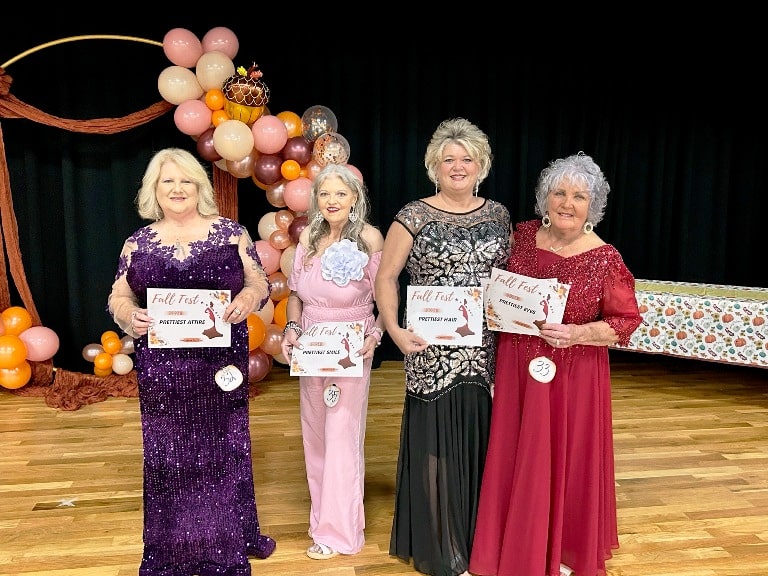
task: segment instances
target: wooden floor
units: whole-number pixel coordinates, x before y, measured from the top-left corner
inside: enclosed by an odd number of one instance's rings
[[[620,547],[608,565],[611,576],[768,576],[768,370],[613,351],[614,419]],[[137,399],[115,398],[69,412],[48,408],[41,398],[22,398],[0,388],[0,576],[136,576],[141,555],[142,453]],[[253,573],[279,576],[315,574],[341,576],[417,574],[411,567],[388,556],[403,386],[402,363],[389,360],[373,372],[368,423],[366,495],[367,543],[361,554],[319,562],[306,558],[308,501],[298,417],[297,380],[277,365],[260,384],[261,394],[251,401],[255,480],[262,531],[278,540],[277,551],[267,560],[252,560]]]

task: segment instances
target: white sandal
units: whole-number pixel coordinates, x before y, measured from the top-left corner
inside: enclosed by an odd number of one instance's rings
[[[323,544],[315,543],[307,549],[306,553],[309,558],[317,560],[325,560],[333,558],[339,555],[339,552],[335,551],[329,547]]]

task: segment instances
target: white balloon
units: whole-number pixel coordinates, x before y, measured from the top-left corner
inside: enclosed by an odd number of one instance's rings
[[[246,157],[254,147],[254,140],[252,131],[246,124],[238,120],[226,120],[218,125],[214,130],[213,135],[213,144],[216,151],[223,159],[233,161],[239,161]]]
[[[124,375],[129,373],[133,368],[133,361],[131,357],[126,354],[119,353],[113,355],[112,360],[112,371],[119,375]]]
[[[205,91],[215,88],[221,89],[225,81],[235,73],[235,67],[231,59],[225,53],[218,51],[212,51],[203,53],[198,60],[196,66],[196,76],[198,81]]]
[[[188,100],[198,99],[204,94],[204,90],[200,85],[194,72],[186,68],[176,65],[172,65],[163,70],[158,77],[158,89],[162,97],[171,104],[178,105]]]

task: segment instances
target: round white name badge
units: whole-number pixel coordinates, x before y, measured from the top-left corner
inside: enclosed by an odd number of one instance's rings
[[[324,401],[327,407],[331,408],[335,406],[340,398],[341,390],[334,382],[325,388],[323,396]]]
[[[552,360],[544,356],[540,356],[530,361],[528,370],[530,375],[536,380],[543,383],[550,383],[556,374],[556,365]]]
[[[218,370],[215,376],[215,381],[220,388],[225,391],[231,391],[237,388],[242,384],[244,380],[242,372],[235,365],[228,365]]]

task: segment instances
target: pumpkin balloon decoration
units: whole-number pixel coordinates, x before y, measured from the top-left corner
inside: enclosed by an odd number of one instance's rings
[[[230,119],[241,121],[250,126],[263,114],[269,99],[269,88],[261,79],[263,72],[259,70],[258,65],[253,63],[247,71],[244,67],[238,67],[235,74],[229,77],[224,83],[222,88],[225,98],[224,108]]]

